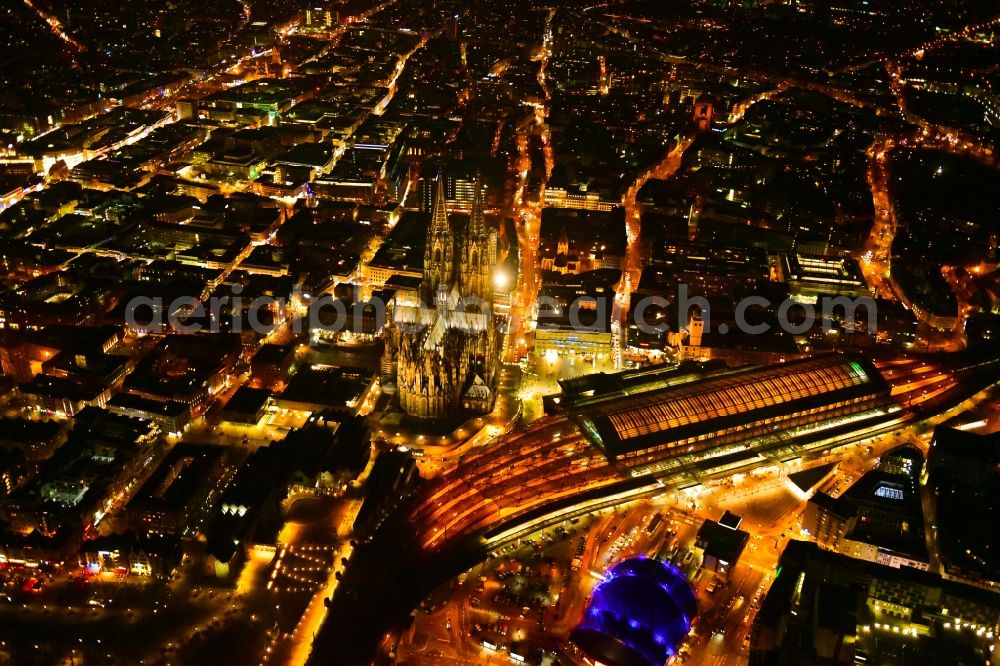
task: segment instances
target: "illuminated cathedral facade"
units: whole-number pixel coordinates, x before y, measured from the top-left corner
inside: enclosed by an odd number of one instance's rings
[[[439,418],[466,412],[486,414],[493,410],[499,359],[499,333],[493,310],[492,274],[497,258],[497,240],[485,218],[483,188],[477,183],[471,214],[463,233],[456,234],[447,212],[442,179],[439,175],[435,200],[426,240],[423,275],[419,291],[419,302],[412,305],[394,305],[386,354],[395,368],[397,393],[401,409],[409,415],[424,418]]]

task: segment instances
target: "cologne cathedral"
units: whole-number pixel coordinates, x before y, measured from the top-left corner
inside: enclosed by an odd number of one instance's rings
[[[426,239],[423,274],[418,303],[414,305],[395,304],[387,353],[395,355],[397,393],[401,408],[410,416],[435,418],[467,412],[486,414],[493,410],[499,355],[498,323],[493,313],[492,273],[497,259],[496,238],[485,218],[483,188],[477,182],[471,213],[466,228],[457,234],[447,212],[442,178],[438,177],[436,197]]]

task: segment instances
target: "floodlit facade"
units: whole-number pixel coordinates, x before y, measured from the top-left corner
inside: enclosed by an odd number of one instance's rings
[[[414,306],[397,305],[394,309],[391,342],[386,348],[386,366],[396,362],[399,404],[407,414],[424,418],[440,418],[461,409],[481,414],[489,413],[494,405],[499,341],[492,311],[492,268],[496,262],[496,246],[485,219],[482,187],[477,187],[470,220],[458,248],[448,216],[442,180],[439,176],[437,197],[426,241],[423,277],[420,289],[421,304]]]

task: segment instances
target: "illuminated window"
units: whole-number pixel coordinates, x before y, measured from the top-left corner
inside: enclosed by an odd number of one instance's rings
[[[881,483],[875,491],[875,495],[878,497],[897,501],[901,501],[905,498],[902,490],[898,488]]]

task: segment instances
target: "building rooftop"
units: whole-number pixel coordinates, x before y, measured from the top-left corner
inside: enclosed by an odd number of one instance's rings
[[[317,407],[344,408],[358,401],[363,395],[372,378],[372,373],[356,368],[343,368],[327,366],[311,366],[299,370],[292,378],[278,400],[281,405],[299,404]]]
[[[859,356],[830,355],[794,361],[768,368],[753,368],[719,373],[699,381],[692,381],[690,377],[673,377],[668,369],[659,388],[646,388],[639,397],[629,398],[630,390],[624,389],[625,399],[596,402],[584,405],[577,404],[572,408],[579,411],[577,418],[590,438],[603,450],[615,456],[721,430],[732,426],[888,391],[888,386],[871,362]]]
[[[271,396],[271,392],[266,389],[241,386],[233,395],[223,408],[223,417],[238,417],[248,415],[257,415],[263,410]]]
[[[210,480],[226,451],[224,447],[208,445],[198,445],[181,443],[176,445],[143,485],[129,505],[130,509],[177,511],[189,506],[200,488],[205,486]]]
[[[427,228],[430,218],[430,214],[411,211],[406,211],[380,247],[369,264],[373,267],[384,267],[394,269],[407,269],[422,272],[423,268]]]
[[[704,521],[698,531],[696,539],[703,548],[705,553],[730,566],[734,565],[740,558],[749,540],[750,534],[722,523],[726,516],[718,522],[710,520]]]

